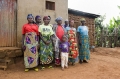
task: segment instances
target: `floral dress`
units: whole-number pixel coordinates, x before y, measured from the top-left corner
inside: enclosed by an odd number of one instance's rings
[[[70,49],[69,56],[69,63],[70,61],[73,65],[76,61],[78,56],[78,47],[77,43],[76,30],[75,28],[66,27],[66,29],[68,36],[68,40],[70,44],[70,48],[68,49]]]

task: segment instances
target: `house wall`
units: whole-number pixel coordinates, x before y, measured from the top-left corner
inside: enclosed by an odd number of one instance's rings
[[[46,15],[52,16],[51,17],[51,24],[54,24],[55,22],[55,18],[59,16],[61,16],[63,19],[63,21],[68,18],[68,0],[48,0],[46,1],[51,1],[55,2],[55,11],[51,10],[46,10],[46,6],[45,4],[46,0],[17,0],[17,39],[18,47],[21,42],[22,34],[22,28],[23,24],[27,23],[27,15],[29,14],[33,14],[34,18],[36,15],[40,15],[42,17]]]
[[[92,18],[84,16],[80,16],[73,14],[69,14],[69,20],[71,20],[71,19],[75,21],[75,27],[77,30],[77,27],[81,25],[80,20],[81,18],[85,18],[86,20],[86,26],[88,26],[89,30],[89,37],[90,41],[89,39],[91,47],[93,45],[95,45],[95,23],[94,22],[95,18]]]

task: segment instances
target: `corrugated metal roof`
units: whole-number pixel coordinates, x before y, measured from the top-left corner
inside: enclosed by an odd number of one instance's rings
[[[100,15],[89,13],[77,10],[71,9],[69,7],[68,12],[68,13],[77,15],[84,16],[88,17],[95,18],[99,17]]]

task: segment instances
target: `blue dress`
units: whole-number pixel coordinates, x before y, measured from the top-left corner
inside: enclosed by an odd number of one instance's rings
[[[77,32],[79,32],[80,36],[80,40],[81,44],[79,50],[80,48],[79,53],[79,59],[82,60],[89,60],[90,58],[90,54],[89,45],[89,41],[88,28],[87,26],[80,26],[77,28]]]

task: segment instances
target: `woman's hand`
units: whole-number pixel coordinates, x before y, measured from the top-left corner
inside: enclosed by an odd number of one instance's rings
[[[49,45],[51,42],[52,41],[46,41],[46,45]]]

